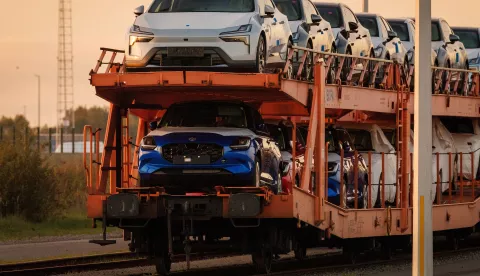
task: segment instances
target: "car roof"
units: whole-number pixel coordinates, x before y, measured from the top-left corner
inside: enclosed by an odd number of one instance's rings
[[[369,13],[361,12],[360,13],[356,13],[354,14],[358,16],[359,17],[363,17],[361,16],[368,17],[377,17],[381,16],[381,15],[374,13]]]
[[[191,101],[184,101],[175,103],[170,106],[174,106],[184,105],[195,104],[225,104],[242,106],[246,106],[252,108],[253,108],[253,106],[244,102],[236,100],[193,100]]]
[[[403,22],[411,21],[413,22],[415,21],[410,18],[405,17],[401,17],[399,18],[386,18],[387,21]]]
[[[326,6],[333,7],[338,7],[345,4],[340,3],[336,3],[322,2],[321,2],[314,2],[314,5],[318,6],[317,5],[328,7]]]
[[[480,30],[480,28],[478,27],[451,27],[452,29],[457,30],[465,30],[476,31]]]
[[[432,23],[433,21],[437,22],[441,20],[445,20],[446,22],[446,20],[440,17],[437,18],[433,17],[431,19]],[[415,22],[415,17],[411,17],[407,18]]]

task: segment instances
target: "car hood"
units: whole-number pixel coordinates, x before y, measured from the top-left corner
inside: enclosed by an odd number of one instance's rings
[[[189,13],[146,13],[136,19],[135,24],[141,27],[153,29],[172,30],[182,30],[215,29],[220,29],[248,24],[254,13],[241,13],[199,12],[193,12]],[[206,18],[210,18],[215,20],[206,20]]]
[[[455,144],[455,146],[458,152],[469,153],[475,151],[480,148],[480,135],[469,134],[453,133],[452,136],[454,140]],[[467,144],[471,142],[471,146]]]
[[[478,58],[476,57],[480,56],[480,48],[475,48],[477,49],[466,49],[467,55],[468,55],[468,59]]]
[[[157,129],[149,133],[147,136],[164,136],[169,134],[182,133],[194,133],[211,134],[215,134],[225,136],[242,136],[253,137],[257,136],[249,129],[237,128],[231,128],[209,127],[165,127],[163,128]]]

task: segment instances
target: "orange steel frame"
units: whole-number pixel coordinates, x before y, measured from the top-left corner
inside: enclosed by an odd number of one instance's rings
[[[316,63],[314,67],[314,82],[284,79],[278,74],[247,74],[196,72],[172,72],[124,73],[123,64],[113,64],[113,57],[105,73],[97,73],[103,61],[91,73],[91,84],[96,87],[97,95],[111,102],[109,116],[105,134],[105,148],[100,161],[97,153],[98,179],[94,189],[91,176],[93,168],[92,154],[88,165],[86,152],[84,156],[89,192],[87,204],[88,218],[102,218],[102,201],[120,189],[134,192],[151,199],[169,195],[161,189],[154,193],[142,194],[142,189],[135,188],[138,175],[137,148],[131,165],[124,166],[121,154],[114,155],[115,151],[123,149],[118,143],[126,142],[118,132],[121,131],[121,117],[127,109],[138,110],[140,118],[135,145],[139,144],[146,131],[146,122],[156,119],[156,112],[141,112],[142,109],[154,108],[147,103],[162,103],[161,108],[157,104],[156,109],[164,109],[176,101],[210,99],[233,99],[242,100],[258,106],[263,115],[291,117],[295,128],[297,122],[308,118],[309,130],[300,187],[294,187],[291,194],[273,195],[262,189],[243,188],[243,191],[253,192],[265,198],[267,203],[258,218],[274,218],[297,219],[341,238],[353,238],[412,234],[412,210],[409,203],[411,192],[408,188],[408,171],[412,179],[413,172],[408,164],[411,156],[408,152],[408,142],[402,149],[404,174],[402,187],[400,208],[378,208],[356,209],[349,209],[327,202],[325,185],[327,177],[326,163],[328,154],[324,131],[327,117],[339,118],[355,110],[378,113],[395,114],[399,105],[398,91],[359,87],[351,85],[325,85],[326,67],[330,61]],[[469,202],[433,205],[433,231],[473,227],[480,219],[480,199],[475,199],[475,181],[471,181],[473,196]],[[478,74],[473,76],[475,83],[471,97],[446,94],[432,95],[433,115],[479,117],[480,98],[478,94]],[[224,217],[228,218],[228,198],[233,188],[219,187],[216,196],[223,198],[224,206]],[[404,103],[404,123],[409,122],[409,115],[413,113],[413,104],[407,99]],[[385,84],[398,87],[399,78],[386,77]],[[315,172],[315,193],[310,193],[311,172]],[[85,130],[85,142],[92,134],[92,129],[87,126]],[[130,174],[131,180],[123,182],[125,168]],[[109,49],[103,49],[101,61]],[[462,192],[466,184],[462,180],[460,188]],[[382,186],[382,204],[385,196]],[[293,140],[296,145],[296,136],[294,131]],[[312,92],[311,103],[308,97]],[[403,136],[405,142],[410,138]],[[450,191],[449,197],[451,203],[452,196]],[[368,65],[368,59],[362,63]]]

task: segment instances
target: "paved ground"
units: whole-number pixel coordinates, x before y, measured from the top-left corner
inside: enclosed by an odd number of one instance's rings
[[[128,242],[122,240],[124,239],[116,239],[117,243],[113,245],[102,247],[98,245],[89,243],[88,240],[59,241],[53,242],[28,243],[20,244],[16,244],[0,245],[0,264],[3,263],[23,261],[28,261],[49,259],[63,257],[85,256],[86,255],[112,253],[122,251],[128,251]]]

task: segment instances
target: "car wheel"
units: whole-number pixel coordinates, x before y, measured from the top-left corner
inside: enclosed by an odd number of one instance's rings
[[[260,162],[258,157],[255,158],[254,170],[253,177],[252,186],[256,187],[260,187],[260,174],[261,176]]]
[[[342,69],[341,78],[342,81],[345,82],[347,81],[347,78],[349,74],[352,63],[353,62],[352,57],[345,57]],[[345,54],[349,56],[351,56],[352,55],[352,51],[348,47]]]
[[[444,70],[441,77],[442,81],[442,84],[440,93],[442,94],[446,93],[446,90],[448,82],[448,71]],[[451,67],[450,62],[447,62],[446,67],[444,68],[450,69]],[[449,89],[450,91],[450,88]]]
[[[305,60],[303,72],[303,76],[307,81],[311,79],[312,79],[314,65],[313,58],[313,52],[304,52],[304,54],[307,54],[306,60]],[[308,42],[306,49],[307,48],[313,50],[313,46],[311,42]]]
[[[293,44],[291,40],[288,40],[287,48],[286,61],[289,65],[286,72],[285,73],[285,78],[288,79],[292,79],[293,77],[293,61],[291,58],[288,63],[288,59],[290,52],[291,51],[295,51],[291,48],[293,45]]]
[[[338,58],[334,56],[333,55],[333,59],[329,69],[328,67],[327,78],[327,83],[332,84],[335,82],[336,70],[338,66]],[[331,52],[332,53],[337,53],[337,51],[335,45],[332,45]]]
[[[265,38],[261,35],[258,42],[256,56],[256,72],[259,73],[263,73],[265,72],[266,64],[266,47]]]

